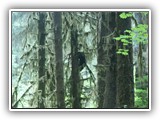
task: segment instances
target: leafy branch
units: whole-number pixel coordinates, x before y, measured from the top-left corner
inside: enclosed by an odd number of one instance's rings
[[[130,29],[132,30],[126,30],[124,31],[124,35],[120,35],[120,36],[113,38],[117,41],[118,41],[122,42],[123,46],[123,48],[119,49],[118,48],[117,54],[128,55],[128,51],[130,50],[126,49],[126,45],[127,46],[130,44],[132,44],[132,42],[145,44],[149,43],[147,42],[148,38],[148,25],[146,24],[137,24],[137,22],[133,15],[134,14],[130,12],[128,13],[123,12],[123,13],[118,16],[122,19],[126,19],[130,17],[135,23],[137,25],[134,27]]]

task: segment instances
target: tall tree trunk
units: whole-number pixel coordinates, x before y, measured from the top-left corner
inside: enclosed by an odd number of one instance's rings
[[[98,43],[98,63],[99,67],[98,74],[98,83],[99,101],[99,108],[114,108],[116,103],[116,68],[115,70],[116,56],[115,42],[113,39],[114,29],[116,25],[115,18],[115,12],[102,12],[101,15],[101,20],[102,18],[100,25],[102,25],[98,28],[101,28],[100,33],[100,40]]]
[[[132,48],[132,44],[131,44],[127,46],[126,45],[126,49],[130,50],[129,51],[128,55],[125,56],[120,54],[117,54],[117,81],[116,79],[117,85],[117,98],[116,96],[117,107],[123,107],[132,108],[134,105],[134,90],[133,73],[133,63]],[[131,19],[129,18],[125,19],[121,19],[119,16],[121,13],[122,12],[118,12],[117,15],[117,30],[119,35],[123,35],[125,30],[131,28]],[[123,47],[122,43],[119,40],[117,46],[119,49]]]
[[[78,59],[78,47],[77,30],[75,26],[72,26],[71,37],[71,52],[72,64],[71,79],[71,88],[72,106],[74,108],[81,108],[80,99],[80,81],[79,74]]]
[[[39,14],[38,29],[39,35],[38,39],[39,45],[39,49],[38,53],[39,57],[39,67],[38,72],[39,78],[38,93],[39,97],[38,95],[38,108],[42,108],[46,107],[44,106],[45,90],[45,47],[44,49],[45,43],[45,14],[40,12]]]
[[[102,29],[105,29],[100,27],[102,27],[102,15],[100,12],[98,15],[98,21],[99,19],[97,27],[98,31],[98,35],[97,46],[98,57],[97,55],[98,69],[97,77],[98,79],[98,108],[102,108],[103,106],[104,95],[105,87],[105,67],[102,65],[104,65],[104,61],[105,61],[103,57],[104,51],[102,45],[103,44],[102,41],[102,36],[101,38],[102,34]]]
[[[101,36],[103,41],[103,38],[105,41],[104,46],[106,46],[104,57],[105,59],[106,72],[105,81],[105,86],[104,97],[103,108],[114,108],[116,104],[116,51],[115,40],[113,40],[113,36],[115,32],[115,30],[114,32],[116,26],[115,17],[115,12],[109,12],[107,13],[103,13],[102,16],[102,36]],[[104,26],[106,30],[104,31],[103,32]],[[106,23],[106,25],[103,24]]]
[[[58,108],[65,108],[64,95],[64,80],[63,65],[63,59],[62,44],[62,23],[61,12],[55,12],[53,13],[54,17],[54,30],[55,46],[55,73],[56,89],[57,105]]]

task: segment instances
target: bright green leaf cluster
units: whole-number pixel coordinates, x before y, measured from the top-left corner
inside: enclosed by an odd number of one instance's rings
[[[147,32],[148,28],[148,25],[144,24],[139,24],[137,27],[133,28],[132,29],[132,34],[131,34],[135,42],[136,41],[137,43],[141,43],[140,42],[144,44],[147,44],[148,34],[148,30]]]
[[[121,54],[125,56],[128,55],[128,51],[130,50],[126,49],[118,49],[117,54]]]
[[[120,18],[125,19],[129,17],[132,17],[133,15],[133,14],[129,12],[130,13],[126,13],[124,12],[118,16],[120,16]]]
[[[124,46],[126,46],[131,43],[132,43],[131,40],[132,36],[131,38],[131,35],[121,35],[118,37],[114,38],[115,40],[120,41],[122,42]]]

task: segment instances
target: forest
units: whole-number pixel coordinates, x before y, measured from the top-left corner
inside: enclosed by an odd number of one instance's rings
[[[150,94],[149,69],[149,15],[149,11],[11,11],[11,78],[10,82],[11,92],[11,109],[62,109],[149,109],[150,103]]]

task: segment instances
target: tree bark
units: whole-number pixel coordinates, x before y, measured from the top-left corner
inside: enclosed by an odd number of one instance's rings
[[[38,52],[39,60],[39,66],[38,73],[39,77],[38,88],[38,108],[42,108],[46,107],[44,106],[45,90],[45,47],[44,49],[45,41],[45,17],[44,13],[41,13],[40,11],[39,15],[38,28],[38,30],[39,34],[38,32],[39,37],[38,35],[39,48]]]
[[[64,93],[64,80],[63,65],[63,58],[62,43],[62,23],[61,12],[55,12],[53,13],[54,23],[54,30],[55,46],[55,73],[56,89],[57,105],[58,108],[65,108]]]
[[[104,81],[105,72],[104,67],[102,68],[103,63],[104,65],[103,55],[104,53],[102,45],[102,38],[101,40],[102,36],[101,38],[102,32],[101,33],[102,29],[101,26],[102,22],[102,16],[100,12],[98,15],[98,21],[99,19],[97,28],[98,30],[98,36],[97,45],[97,49],[98,57],[97,55],[98,69],[97,75],[98,81],[98,108],[102,108],[103,106],[103,104],[104,96],[103,96],[105,88],[105,79]]]
[[[102,20],[101,21],[100,40],[98,44],[98,63],[99,67],[98,74],[98,83],[99,101],[99,108],[114,108],[116,103],[116,71],[115,67],[116,63],[116,56],[115,41],[113,40],[114,30],[116,25],[115,18],[115,12],[108,12],[106,13],[102,12],[101,15]]]
[[[72,103],[72,107],[75,108],[81,108],[80,97],[80,81],[79,74],[78,59],[78,47],[77,30],[75,26],[72,26],[71,37],[71,54],[72,64],[71,79],[71,91]]]
[[[116,79],[117,85],[117,95],[116,99],[117,105],[115,105],[119,108],[123,108],[125,107],[130,108],[134,107],[134,90],[133,73],[133,61],[132,48],[132,44],[130,44],[125,48],[129,50],[128,55],[125,56],[120,54],[117,54],[117,81]],[[130,18],[124,19],[122,19],[118,16],[122,13],[120,12],[118,12],[117,15],[117,21],[118,25],[117,26],[118,36],[121,35],[123,35],[125,30],[131,28],[131,20]],[[119,40],[117,43],[117,46],[119,49],[123,47],[122,43]]]

